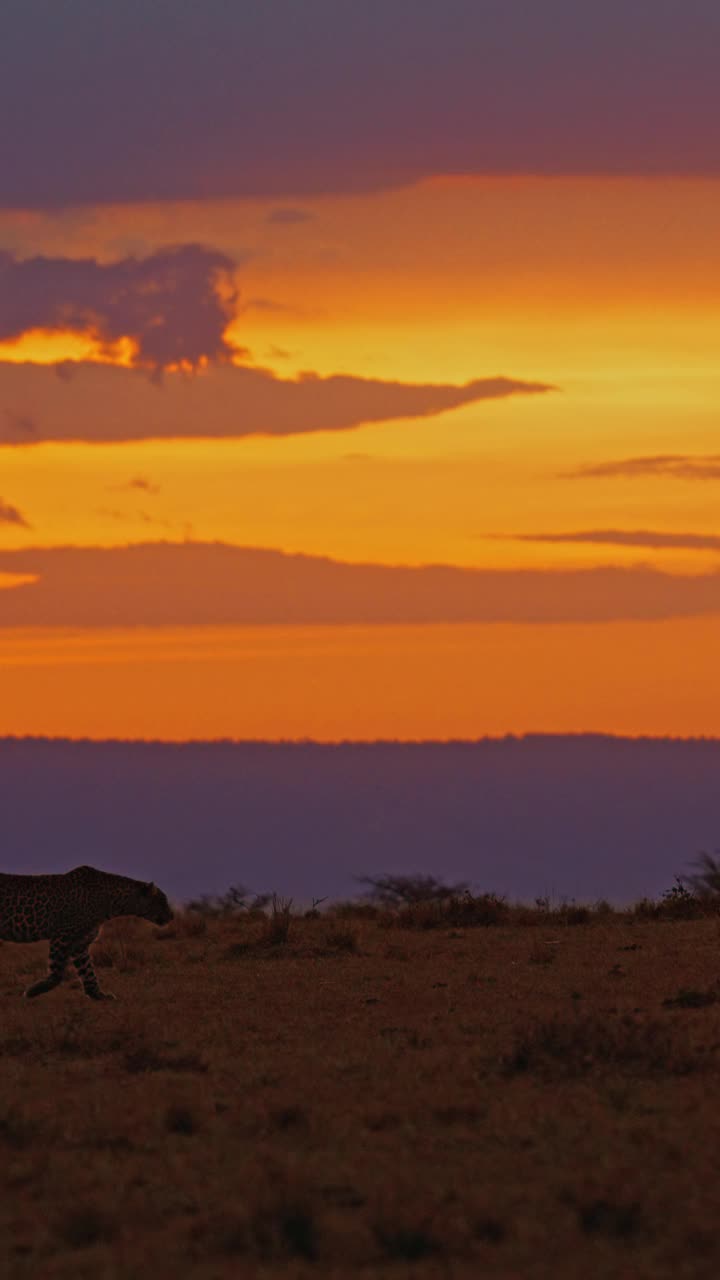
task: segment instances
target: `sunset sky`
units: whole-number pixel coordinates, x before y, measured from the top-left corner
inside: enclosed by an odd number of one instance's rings
[[[714,736],[720,731],[720,446],[718,439],[720,308],[720,8],[715,0],[443,0],[273,0],[269,3],[10,0],[3,15],[0,162],[0,734],[143,738],[447,739],[532,731]]]

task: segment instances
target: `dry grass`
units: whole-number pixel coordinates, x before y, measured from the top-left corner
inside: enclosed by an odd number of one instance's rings
[[[20,1000],[21,989],[44,969],[44,947],[0,945],[0,1250],[4,1277],[116,1280],[145,1275],[210,1278],[325,1276],[547,1278],[710,1278],[720,1274],[720,1237],[716,1231],[720,1066],[720,930],[715,915],[662,917],[662,913],[502,908],[487,898],[481,904],[405,913],[349,908],[304,918],[279,899],[265,916],[182,917],[161,931],[136,922],[116,922],[95,947],[101,978],[118,996],[117,1004],[91,1004],[73,982],[31,1003]]]

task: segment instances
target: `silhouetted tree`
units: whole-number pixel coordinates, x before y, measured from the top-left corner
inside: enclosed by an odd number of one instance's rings
[[[469,884],[464,881],[448,884],[433,876],[418,873],[409,875],[397,874],[390,874],[356,877],[357,882],[367,886],[364,896],[380,905],[391,907],[436,901],[443,901],[469,892]]]
[[[707,897],[720,895],[720,850],[716,850],[714,855],[702,851],[691,864],[697,869],[689,875],[681,877],[682,883],[690,887],[695,894]]]
[[[272,893],[255,893],[241,885],[232,885],[223,895],[214,897],[206,895],[186,903],[186,909],[199,914],[210,915],[230,915],[245,911],[263,911],[271,902],[273,897]]]

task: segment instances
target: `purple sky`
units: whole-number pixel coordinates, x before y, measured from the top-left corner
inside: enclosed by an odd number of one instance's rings
[[[466,0],[271,0],[202,0],[107,0],[4,0],[0,54],[0,205],[41,207],[94,202],[365,190],[404,183],[437,172],[638,173],[719,173],[720,169],[720,4],[711,0]]]
[[[547,738],[539,736],[461,744],[146,744],[0,740],[0,811],[3,816],[3,871],[57,872],[85,862],[113,871],[156,880],[176,900],[242,883],[253,890],[292,894],[299,904],[324,895],[334,898],[357,895],[356,875],[386,871],[423,872],[470,880],[478,890],[503,892],[526,901],[543,894],[589,901],[605,896],[620,904],[663,892],[702,850],[713,851],[718,844],[718,742],[604,738],[589,736]]]

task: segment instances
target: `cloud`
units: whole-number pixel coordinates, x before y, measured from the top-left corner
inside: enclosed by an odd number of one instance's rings
[[[290,207],[279,207],[270,211],[266,218],[266,222],[273,225],[288,226],[304,223],[312,219],[312,213],[306,210]]]
[[[0,80],[0,119],[22,123],[0,134],[3,203],[18,208],[246,196],[295,201],[310,193],[371,191],[408,183],[433,173],[719,174],[720,168],[720,77],[716,74],[720,16],[716,0],[628,4],[627,0],[578,5],[578,0],[506,0],[494,4],[465,0],[396,0],[391,4],[362,4],[347,0],[273,0],[272,4],[229,4],[224,0],[172,5],[172,22],[162,20],[167,4],[150,18],[141,5],[30,0],[5,6],[3,14],[3,74]]]
[[[125,483],[116,485],[108,486],[108,490],[116,492],[131,491],[140,491],[152,495],[156,495],[160,493],[160,486],[145,476],[138,475],[133,477]]]
[[[499,534],[487,535],[492,538],[523,542],[535,542],[559,544],[592,544],[655,548],[713,550],[720,550],[720,535],[644,530],[591,530],[554,533]]]
[[[126,524],[133,523],[141,523],[151,525],[169,530],[173,527],[170,521],[160,518],[140,509],[132,511],[123,511],[115,508],[99,507],[94,511],[99,517]],[[179,527],[176,524],[175,530],[176,534]]]
[[[173,365],[196,367],[203,362],[226,360],[233,352],[223,335],[235,313],[237,298],[233,278],[235,263],[221,252],[199,245],[188,244],[163,248],[143,259],[129,257],[105,264],[93,259],[35,257],[23,260],[0,250],[0,341],[14,341],[31,330],[74,331],[88,335],[110,353],[119,340],[130,339],[134,346],[133,362],[137,367],[159,371]]]
[[[30,528],[30,526],[21,512],[14,506],[6,502],[0,497],[0,524],[8,524],[25,528]]]
[[[165,374],[162,392],[139,372],[101,364],[77,365],[78,375],[59,384],[51,366],[0,363],[0,444],[26,445],[46,441],[81,441],[98,442],[182,438],[237,438],[254,435],[282,436],[321,431],[348,430],[367,423],[436,415],[461,406],[511,396],[541,394],[552,389],[549,385],[501,377],[477,379],[464,385],[410,384],[340,375],[324,378],[308,373],[286,381],[263,369],[220,365],[189,379],[180,373]],[[22,416],[31,418],[37,426],[32,437],[2,414],[3,401],[22,408]]]
[[[720,478],[720,455],[651,455],[610,461],[605,463],[585,465],[565,474],[575,478],[599,478],[651,476],[667,476],[678,479],[697,480],[711,480]]]
[[[323,625],[481,622],[558,623],[677,618],[720,614],[720,572],[696,576],[668,574],[645,567],[568,570],[478,570],[447,566],[396,567],[371,564],[350,564],[325,558],[215,543],[144,543],[120,548],[40,548],[0,552],[0,573],[36,575],[38,581],[0,594],[0,626],[58,626],[319,624]]]

